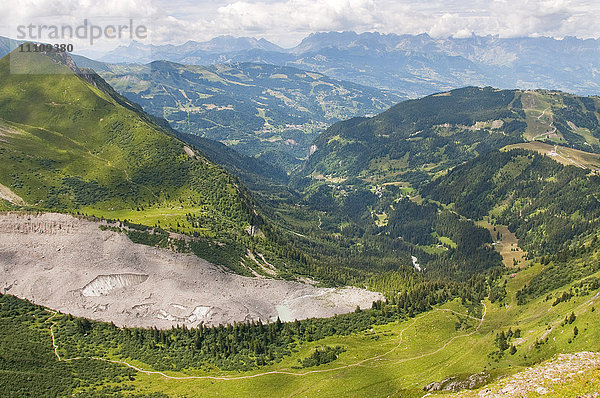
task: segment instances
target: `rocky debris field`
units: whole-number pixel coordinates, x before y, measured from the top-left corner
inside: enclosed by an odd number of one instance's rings
[[[61,214],[47,213],[39,215],[9,213],[0,215],[0,293],[11,294],[62,312],[98,320],[113,322],[117,325],[167,328],[181,323],[189,327],[256,320],[269,321],[279,317],[285,321],[315,317],[327,317],[352,311],[357,307],[368,308],[373,301],[383,298],[380,294],[356,288],[320,288],[305,283],[271,279],[253,278],[232,274],[193,255],[179,253],[133,243],[126,235],[108,230],[102,231],[98,223]]]
[[[488,386],[476,391],[465,391],[449,396],[453,397],[506,398],[552,395],[554,386],[566,384],[589,371],[600,368],[600,353],[585,352],[570,354],[561,354],[554,359],[502,379]]]
[[[439,382],[433,382],[424,387],[424,391],[448,391],[455,392],[467,389],[473,389],[484,384],[489,381],[490,375],[485,372],[481,372],[464,378],[456,377],[457,376],[450,377]]]

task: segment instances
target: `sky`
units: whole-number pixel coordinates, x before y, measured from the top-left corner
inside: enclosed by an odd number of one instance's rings
[[[395,0],[211,0],[3,0],[3,12],[0,16],[0,35],[14,38],[25,30],[18,30],[19,26],[63,25],[68,24],[74,28],[82,24],[85,19],[103,29],[116,24],[126,24],[129,19],[147,28],[147,34],[136,38],[143,42],[158,44],[181,44],[189,40],[204,41],[220,35],[246,36],[266,39],[287,48],[297,45],[304,37],[313,32],[350,30],[358,32],[377,31],[384,33],[411,34],[427,33],[434,37],[462,37],[491,34],[507,37],[537,36],[595,38],[600,37],[600,25],[596,22],[600,15],[600,1],[592,0],[425,0],[417,1]],[[90,44],[89,39],[73,40],[76,46],[106,50],[129,41],[132,37],[124,36],[121,40],[103,37]]]

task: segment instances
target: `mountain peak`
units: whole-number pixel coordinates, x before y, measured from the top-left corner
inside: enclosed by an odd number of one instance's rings
[[[355,31],[344,31],[340,32],[334,31],[330,32],[318,32],[312,33],[304,39],[302,40],[300,44],[290,50],[293,54],[299,54],[314,51],[318,51],[324,48],[333,47],[344,47],[349,45],[352,41],[356,40],[359,36]]]
[[[47,51],[32,52],[22,51],[19,49],[14,49],[7,57],[9,60],[11,73],[22,74],[67,74],[71,73],[83,76],[84,74],[77,66],[71,57],[67,52]]]

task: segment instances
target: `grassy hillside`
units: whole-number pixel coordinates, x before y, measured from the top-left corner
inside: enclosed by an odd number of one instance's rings
[[[593,97],[578,97],[559,92],[543,91],[498,90],[490,88],[476,88],[470,87],[403,102],[374,118],[356,118],[333,125],[314,142],[316,149],[297,176],[297,185],[301,187],[321,179],[332,183],[336,179],[355,177],[377,184],[400,181],[417,185],[448,168],[452,167],[493,149],[499,149],[507,145],[536,140],[580,149],[590,152],[599,152],[600,124],[599,119],[600,99]],[[307,176],[310,180],[300,181]]]
[[[196,148],[210,160],[226,169],[232,174],[238,177],[243,181],[245,185],[256,193],[274,192],[279,194],[283,189],[285,192],[288,179],[288,175],[281,169],[260,159],[242,154],[238,152],[234,149],[214,140],[207,139],[201,136],[173,131],[174,134],[183,141]]]
[[[554,145],[538,141],[532,141],[532,142],[510,145],[502,149],[507,150],[518,148],[537,152],[544,155],[548,155],[558,162],[564,165],[570,165],[585,169],[589,169],[595,171],[600,170],[600,154],[592,153],[555,144]]]
[[[220,141],[247,155],[260,157],[289,171],[307,155],[311,142],[331,123],[351,117],[378,113],[402,98],[382,91],[351,83],[333,80],[322,74],[309,72],[289,67],[247,63],[227,65],[190,66],[167,62],[158,61],[147,65],[90,65],[122,94],[141,105],[148,112],[168,120],[174,128],[180,131]]]
[[[186,144],[116,93],[97,76],[82,74],[68,66],[68,58],[15,52],[0,61],[0,184],[22,200],[28,209],[81,213],[106,218],[123,220],[195,236],[202,240],[194,249],[198,254],[219,259],[211,252],[225,252],[220,263],[239,268],[239,260],[246,255],[246,247],[254,242],[269,242],[260,235],[250,236],[247,231],[250,226],[259,227],[263,224],[249,194],[237,179],[210,161],[190,144]],[[11,74],[9,68],[20,65],[32,74]],[[215,246],[217,240],[227,245]]]
[[[145,120],[132,110],[124,108],[105,92],[47,56],[15,53],[0,62],[0,115],[3,135],[2,150],[2,183],[17,193],[30,205],[58,209],[76,209],[90,207],[102,212],[171,203],[184,207],[206,207],[206,211],[220,215],[224,221],[235,213],[240,220],[249,221],[248,211],[233,178],[206,159],[188,154],[182,142],[166,134],[160,127]],[[10,62],[36,64],[36,68],[55,68],[65,70],[63,74],[10,74]]]

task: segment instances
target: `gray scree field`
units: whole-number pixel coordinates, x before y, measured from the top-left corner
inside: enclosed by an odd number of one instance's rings
[[[383,298],[380,294],[356,288],[321,288],[303,283],[271,279],[246,277],[230,273],[193,255],[178,253],[133,243],[125,234],[101,230],[98,223],[60,214],[48,213],[37,215],[8,213],[0,215],[0,292],[14,295],[62,312],[98,320],[114,322],[117,326],[134,326],[167,328],[178,324],[193,327],[200,324],[211,325],[260,319],[264,322],[280,317],[284,321],[314,317],[325,317],[353,311],[357,305],[363,308],[370,307],[372,301]]]

